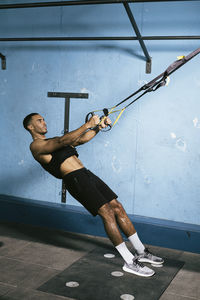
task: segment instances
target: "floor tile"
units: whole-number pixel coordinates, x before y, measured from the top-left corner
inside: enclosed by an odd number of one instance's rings
[[[29,241],[26,241],[11,237],[7,237],[3,236],[0,235],[0,240],[2,244],[0,248],[0,256],[8,256],[17,250],[19,250],[19,252],[22,248],[30,243]]]
[[[189,297],[181,295],[174,294],[170,293],[164,293],[159,300],[199,300],[199,298],[197,299],[198,298]]]
[[[7,294],[1,297],[1,300],[76,300],[71,298],[54,295],[30,289],[27,289],[19,288],[14,291]]]
[[[31,257],[31,263],[36,264],[43,266],[44,266],[58,270],[62,270],[64,269],[80,258],[85,255],[86,251],[75,251],[70,249],[57,247],[55,246],[38,243],[31,242],[25,247],[12,253],[9,257],[14,258],[21,261],[29,263]]]
[[[189,271],[183,267],[179,272],[170,285],[166,291],[168,293],[175,293],[175,294],[193,298],[198,299],[200,299],[200,272]]]
[[[11,285],[7,284],[0,283],[0,300],[2,296],[7,294],[7,293],[12,291],[16,289],[16,286]]]
[[[59,273],[59,272],[53,269],[47,268],[41,267],[43,266],[35,265],[30,263],[26,263],[12,259],[9,259],[4,257],[0,257],[0,281],[2,284],[6,284],[10,285],[17,286],[23,285],[27,287],[33,287],[35,288],[39,286],[41,282],[43,282],[49,279]]]

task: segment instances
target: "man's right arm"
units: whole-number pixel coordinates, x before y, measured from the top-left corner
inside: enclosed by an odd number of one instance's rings
[[[93,116],[88,122],[82,125],[82,126],[75,130],[67,133],[60,137],[56,137],[45,140],[40,139],[36,139],[31,145],[30,147],[31,151],[35,157],[38,157],[38,155],[43,154],[49,154],[67,145],[71,145],[84,133],[89,129],[95,127],[99,122],[99,117],[97,116]]]

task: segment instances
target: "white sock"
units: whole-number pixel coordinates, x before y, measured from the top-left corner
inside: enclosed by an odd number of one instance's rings
[[[133,255],[128,249],[124,241],[123,243],[122,243],[115,247],[123,258],[127,264],[131,264],[133,260],[134,256]]]
[[[134,234],[128,237],[129,240],[135,249],[138,253],[139,254],[145,253],[144,252],[145,248],[141,241],[140,240],[137,234],[138,233],[134,233]]]

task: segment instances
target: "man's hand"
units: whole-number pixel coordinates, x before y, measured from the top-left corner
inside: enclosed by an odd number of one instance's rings
[[[99,128],[100,130],[109,126],[109,124],[110,126],[112,122],[111,121],[109,117],[102,117],[104,118],[100,121]]]
[[[94,128],[95,127],[99,124],[100,120],[99,116],[97,115],[95,115],[91,117],[87,123],[88,124],[90,128]]]
[[[91,117],[87,123],[88,124],[90,128],[95,128],[98,124],[99,130],[100,130],[107,127],[112,123],[109,117],[105,117],[105,116],[100,120],[99,116],[97,115],[95,115]]]

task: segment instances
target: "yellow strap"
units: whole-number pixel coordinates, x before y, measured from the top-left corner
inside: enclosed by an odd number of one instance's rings
[[[178,56],[177,59],[180,60],[184,58],[185,58],[184,54],[183,56]]]
[[[92,112],[96,113],[95,112],[103,111],[101,110],[96,110]]]
[[[108,113],[108,115],[112,113],[114,113],[114,111],[113,110],[117,107],[115,106],[113,107],[112,107]]]
[[[113,107],[110,112],[109,111],[108,115],[114,113],[122,111],[120,110],[122,109],[113,110]]]
[[[116,119],[112,126],[113,127],[117,122],[121,116],[125,109],[126,108],[123,108]]]
[[[105,120],[106,116],[105,116],[103,117],[102,117],[98,125],[101,125],[104,120]]]

